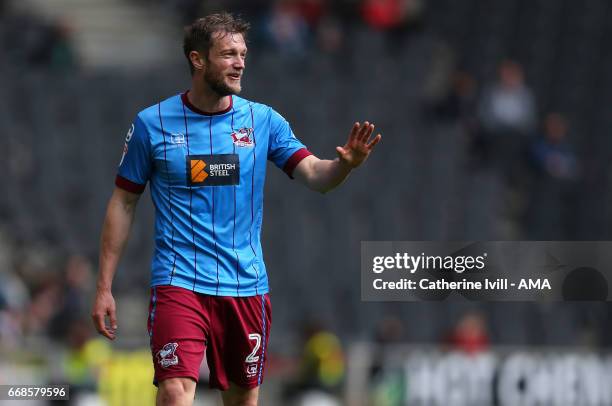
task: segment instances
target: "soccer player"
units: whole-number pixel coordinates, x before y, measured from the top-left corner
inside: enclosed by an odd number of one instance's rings
[[[256,405],[264,373],[271,318],[268,284],[260,240],[263,192],[267,159],[312,190],[326,193],[342,183],[352,170],[363,163],[381,138],[380,134],[371,138],[374,126],[367,122],[354,124],[344,146],[336,148],[338,158],[325,161],[312,155],[294,135],[287,121],[272,108],[239,97],[247,52],[245,40],[248,24],[224,12],[196,20],[186,31],[183,48],[192,72],[191,89],[140,111],[127,134],[113,193],[108,205],[101,238],[99,273],[92,317],[98,332],[111,340],[116,337],[117,324],[115,303],[111,291],[112,279],[129,234],[137,202],[148,181],[156,211],[154,256],[152,263],[151,294],[148,326],[154,369],[154,384],[158,386],[157,405],[192,405],[200,365],[205,352],[210,371],[210,385],[221,390],[224,405]]]

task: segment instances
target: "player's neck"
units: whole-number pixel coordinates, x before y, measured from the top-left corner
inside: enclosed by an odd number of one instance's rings
[[[230,96],[221,96],[219,95],[203,83],[193,80],[191,88],[187,94],[190,103],[202,111],[214,113],[226,110],[230,107],[231,100]]]

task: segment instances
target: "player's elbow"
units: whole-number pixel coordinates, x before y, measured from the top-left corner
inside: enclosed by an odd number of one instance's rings
[[[324,195],[328,193],[334,189],[334,187],[326,187],[318,190],[318,192],[323,195]]]
[[[324,195],[330,192],[335,189],[338,185],[336,184],[315,184],[311,186],[311,189],[320,193]]]
[[[120,209],[127,213],[133,213],[140,197],[140,194],[132,193],[117,187],[116,187],[112,195],[110,200],[109,205]]]

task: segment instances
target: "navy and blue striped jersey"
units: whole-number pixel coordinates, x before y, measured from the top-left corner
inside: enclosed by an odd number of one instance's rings
[[[263,211],[263,193],[267,159],[286,171],[290,176],[298,163],[310,153],[294,135],[288,122],[270,107],[234,96],[227,110],[211,114],[200,111],[190,103],[185,93],[171,97],[140,112],[128,132],[116,180],[117,186],[134,193],[141,193],[149,181],[151,196],[156,210],[155,225],[155,248],[152,263],[151,286],[164,285],[180,286],[205,294],[227,296],[251,296],[267,293],[269,288],[260,239]]]

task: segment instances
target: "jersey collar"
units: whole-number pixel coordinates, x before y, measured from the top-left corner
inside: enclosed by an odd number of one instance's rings
[[[195,113],[208,116],[224,114],[232,110],[233,104],[233,97],[234,96],[230,95],[230,101],[229,105],[226,109],[216,112],[206,112],[198,108],[192,104],[187,96],[189,90],[188,90],[181,94],[181,99],[184,105],[190,110]]]

